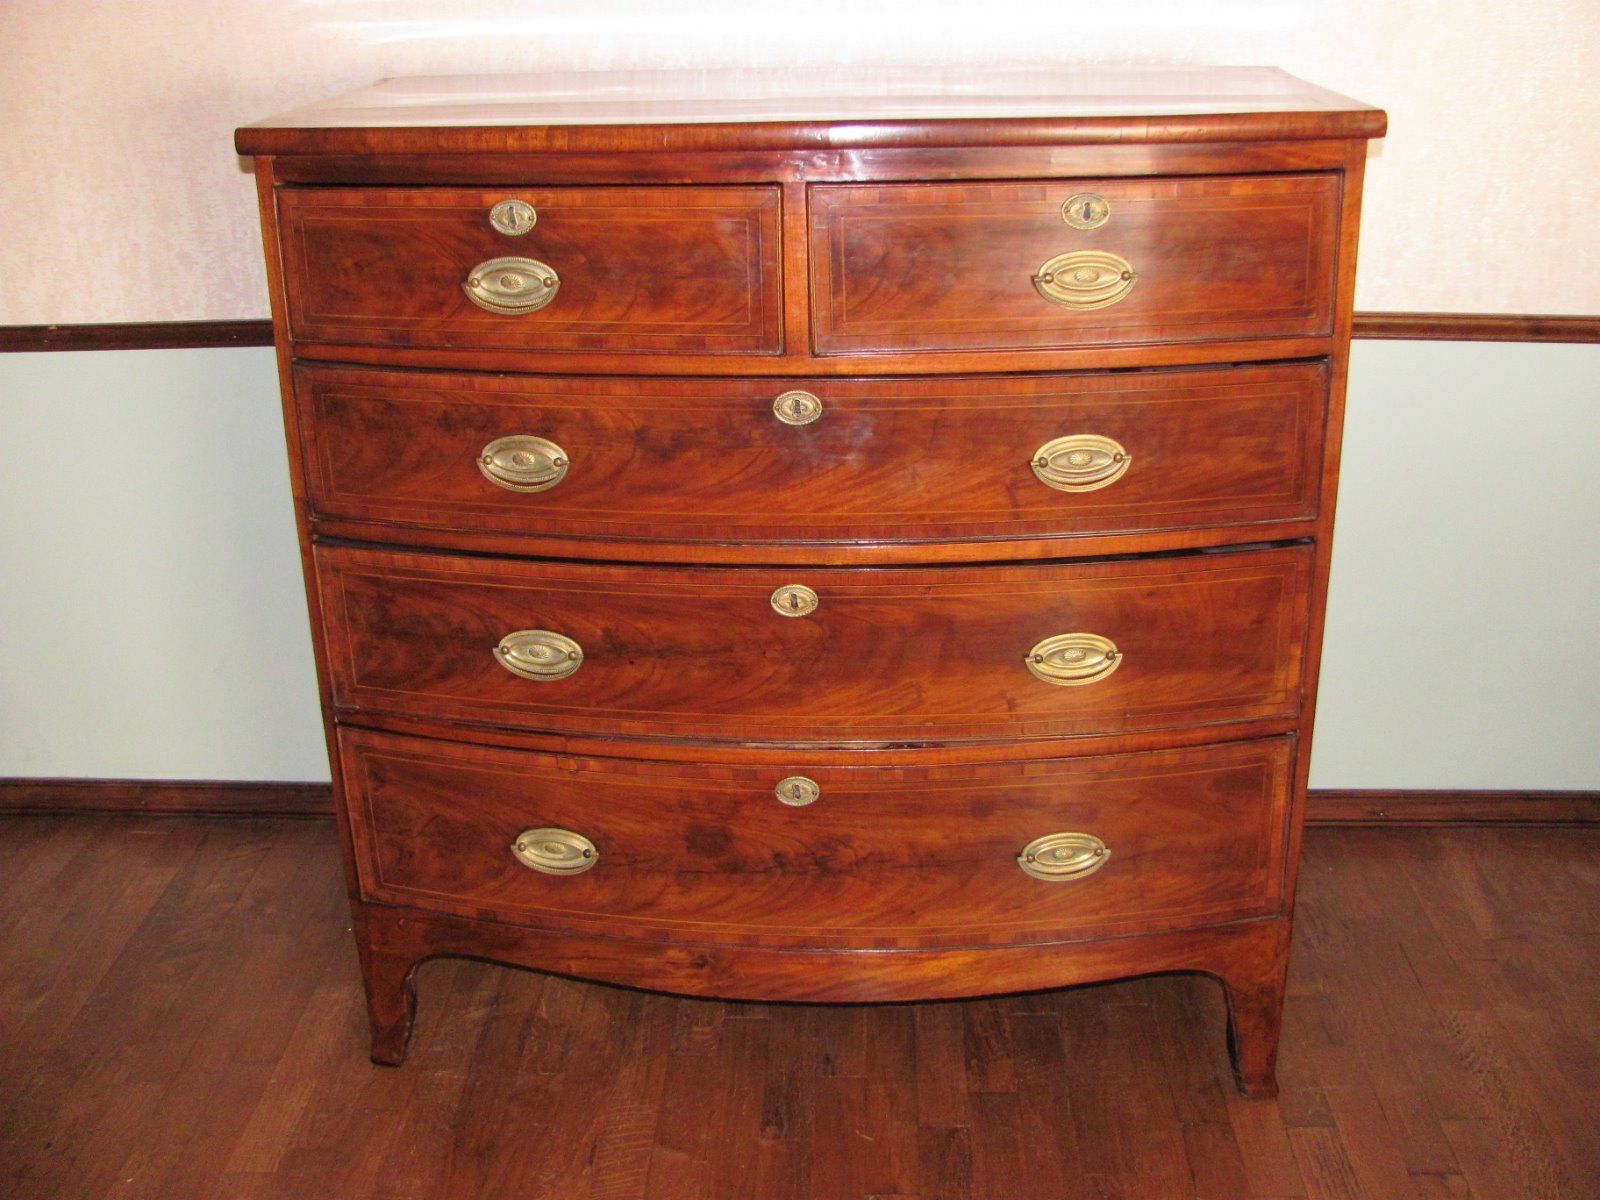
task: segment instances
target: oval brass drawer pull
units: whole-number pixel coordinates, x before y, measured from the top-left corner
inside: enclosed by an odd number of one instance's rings
[[[813,780],[804,776],[793,776],[784,779],[775,788],[776,798],[783,804],[794,807],[803,807],[811,804],[820,798],[820,786]]]
[[[1100,635],[1084,632],[1072,632],[1049,637],[1039,642],[1029,651],[1025,659],[1028,670],[1036,677],[1048,683],[1063,686],[1087,685],[1105,679],[1121,665],[1122,657],[1114,642]]]
[[[512,854],[522,865],[541,873],[566,876],[583,873],[597,864],[599,856],[597,846],[588,838],[575,832],[555,827],[542,827],[522,831],[511,846]]]
[[[508,490],[523,492],[537,492],[553,487],[565,477],[571,462],[562,447],[547,439],[531,435],[511,435],[493,440],[483,447],[477,460],[480,472],[494,484]]]
[[[551,681],[565,678],[575,673],[583,663],[582,647],[571,638],[548,630],[530,629],[507,633],[495,648],[495,658],[505,669],[518,676],[537,681]]]
[[[1095,250],[1080,250],[1061,254],[1044,263],[1032,280],[1040,295],[1054,303],[1079,311],[1098,309],[1116,303],[1128,295],[1137,279],[1137,274],[1127,260],[1111,252]]]
[[[1104,866],[1110,857],[1110,851],[1104,841],[1091,834],[1079,832],[1056,832],[1032,840],[1017,857],[1018,866],[1028,875],[1045,881],[1064,881],[1083,878]]]
[[[803,585],[794,584],[781,587],[775,590],[770,597],[771,607],[782,616],[794,618],[803,617],[815,611],[820,603],[817,593],[810,588]]]
[[[791,426],[802,426],[815,422],[823,415],[823,403],[817,396],[802,390],[791,390],[780,395],[773,401],[773,411],[779,420]]]
[[[520,257],[503,257],[485,261],[472,268],[462,288],[474,304],[491,312],[514,315],[538,311],[553,301],[561,284],[554,268],[536,260]]]
[[[1123,446],[1114,439],[1092,434],[1075,434],[1054,439],[1041,446],[1034,454],[1031,465],[1036,477],[1048,486],[1066,492],[1087,492],[1108,486],[1122,476],[1131,464],[1131,457]]]

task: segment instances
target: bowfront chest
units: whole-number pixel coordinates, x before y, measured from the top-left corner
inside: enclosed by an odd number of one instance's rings
[[[727,998],[825,1002],[905,1001],[1047,988],[1166,971],[1208,972],[1227,990],[1233,1065],[1247,1093],[1272,1094],[1332,531],[1363,158],[1384,114],[1267,69],[876,76],[825,95],[714,74],[400,79],[238,131],[238,149],[255,159],[306,583],[376,1062],[401,1061],[412,1023],[414,967],[432,955],[472,955],[595,980]]]

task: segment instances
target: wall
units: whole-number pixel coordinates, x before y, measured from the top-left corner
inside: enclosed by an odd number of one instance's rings
[[[9,0],[0,6],[0,113],[6,129],[0,152],[0,324],[254,317],[267,314],[250,182],[231,151],[233,127],[387,75],[621,66],[738,64],[806,67],[802,77],[825,95],[832,65],[858,63],[1268,63],[1389,110],[1392,133],[1370,162],[1359,309],[1600,313],[1600,271],[1571,268],[1600,261],[1600,224],[1592,219],[1591,180],[1600,176],[1600,3],[1463,0],[1135,0],[1089,5],[1042,0],[400,0]]]
[[[0,606],[0,775],[325,780],[327,772],[296,552],[271,351],[253,349],[1,355],[0,558],[9,573]],[[1600,627],[1593,601],[1600,568],[1600,488],[1600,346],[1367,342],[1355,345],[1313,786],[1600,788]]]
[[[1269,62],[1389,109],[1392,134],[1371,157],[1357,307],[1402,310],[1600,313],[1600,238],[1588,191],[1600,168],[1600,5],[1372,0],[1155,0],[1085,8],[1035,0],[878,0],[516,0],[300,0],[296,2],[13,0],[1,5],[0,324],[252,317],[267,312],[250,179],[230,150],[234,125],[386,74],[588,66],[771,64],[810,67],[821,90],[831,62]],[[270,352],[256,350],[0,355],[0,774],[269,779],[326,779]],[[1313,784],[1324,787],[1600,787],[1599,486],[1589,465],[1600,445],[1600,347],[1359,342],[1353,360],[1347,446]]]

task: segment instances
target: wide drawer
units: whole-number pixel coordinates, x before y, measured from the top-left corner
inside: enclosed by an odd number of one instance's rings
[[[368,345],[619,352],[774,353],[781,348],[779,192],[773,187],[574,187],[484,191],[447,188],[304,188],[283,190],[278,199],[289,324],[295,339]],[[500,221],[522,231],[508,235],[491,221],[498,204],[525,205]]]
[[[1312,557],[1309,547],[1034,566],[811,570],[653,568],[402,553],[323,545],[315,550],[336,705],[560,732],[772,741],[864,741],[1121,733],[1297,715]]]
[[[877,185],[814,185],[809,196],[814,345],[819,354],[967,349],[1056,348],[1202,340],[1331,335],[1333,325],[1335,264],[1341,183],[1334,174]]]
[[[338,737],[362,894],[366,898],[560,930],[705,942],[797,942],[818,947],[1017,943],[1180,928],[1269,914],[1281,907],[1292,743],[1285,738],[1118,756],[933,767],[815,767],[798,758],[789,776],[781,768],[592,758],[480,747],[342,728]],[[803,808],[792,805],[796,778],[805,781]]]
[[[779,380],[483,376],[300,365],[295,376],[313,516],[526,536],[701,542],[984,539],[1140,532],[1306,519],[1316,516],[1327,375],[1322,363],[1127,373],[899,379]]]

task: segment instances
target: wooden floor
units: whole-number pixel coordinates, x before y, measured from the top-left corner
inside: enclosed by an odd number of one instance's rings
[[[407,1067],[370,1066],[331,824],[287,819],[13,817],[0,821],[0,1197],[124,1197],[333,1200],[440,1196],[769,1200],[886,1197],[1102,1198],[1393,1197],[1575,1200],[1600,1194],[1600,829],[1321,829],[1308,834],[1277,1102],[1240,1100],[1228,1080],[1219,989],[1203,978],[1167,977],[994,1001],[867,1009],[738,1005],[658,997],[451,959],[422,967],[417,1033]]]

